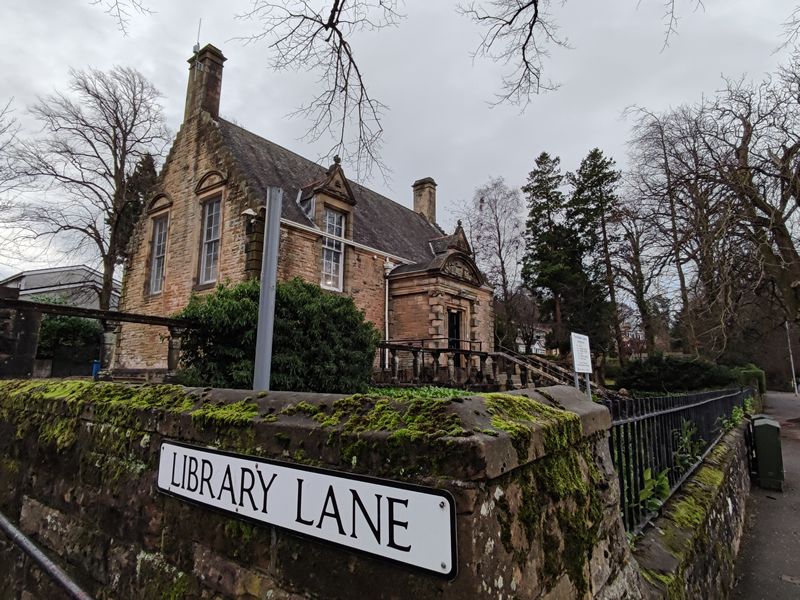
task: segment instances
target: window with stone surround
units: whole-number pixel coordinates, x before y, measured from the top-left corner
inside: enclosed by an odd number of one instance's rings
[[[217,278],[221,223],[221,198],[218,197],[205,203],[203,209],[201,254],[199,280],[200,285],[214,283]]]
[[[162,292],[165,269],[165,263],[167,239],[167,229],[168,219],[167,215],[162,215],[152,219],[151,258],[150,268],[149,291],[150,294],[157,294]]]
[[[344,248],[341,241],[324,236],[322,250],[322,268],[321,287],[340,292],[343,288],[343,264]],[[345,230],[345,214],[326,207],[324,215],[323,227],[325,234],[343,238]]]

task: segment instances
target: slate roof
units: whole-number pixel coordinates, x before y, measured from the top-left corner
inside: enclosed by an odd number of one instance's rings
[[[278,186],[284,190],[284,200],[282,206],[282,218],[308,226],[314,225],[296,203],[298,191],[316,182],[326,179],[326,168],[221,118],[217,122],[226,145],[249,181],[266,198],[268,186]],[[353,212],[353,241],[416,262],[429,262],[434,256],[428,241],[441,237],[443,233],[438,226],[432,225],[420,214],[354,182],[350,182],[356,202]]]
[[[0,286],[20,289],[20,299],[28,299],[32,296],[42,295],[59,296],[70,305],[88,308],[97,308],[99,291],[102,286],[102,274],[94,269],[83,265],[70,266],[22,271],[10,277],[0,280]],[[111,303],[113,309],[117,306],[122,285],[114,279]]]

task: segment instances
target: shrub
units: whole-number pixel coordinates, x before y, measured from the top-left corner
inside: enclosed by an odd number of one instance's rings
[[[323,291],[320,287],[295,279],[277,285],[270,389],[281,390],[350,393],[365,391],[371,377],[376,345],[381,336],[372,324],[364,320],[363,312],[357,309],[352,298]],[[219,285],[212,294],[192,297],[187,307],[176,316],[194,323],[183,340],[181,361],[183,369],[182,382],[219,387],[251,388],[254,364],[259,294],[259,281],[252,280],[237,285]]]
[[[622,372],[617,381],[618,386],[634,390],[661,392],[679,392],[722,387],[737,383],[737,376],[732,369],[703,360],[681,358],[656,354],[644,360],[631,361]]]
[[[98,351],[103,330],[99,322],[94,320],[77,317],[46,315],[42,318],[37,349],[37,358],[52,359],[58,354],[66,357],[75,358],[79,356],[88,360],[95,358]]]
[[[757,389],[759,394],[764,394],[766,391],[766,379],[765,372],[752,363],[745,366],[735,368],[734,373],[736,374],[739,385],[743,387],[751,386]]]

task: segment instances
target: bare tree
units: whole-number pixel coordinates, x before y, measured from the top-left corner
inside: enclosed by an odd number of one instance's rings
[[[617,224],[622,233],[622,239],[615,249],[615,270],[620,288],[632,298],[638,312],[643,335],[644,349],[648,354],[655,351],[655,338],[657,326],[652,296],[667,262],[667,256],[660,252],[659,230],[655,225],[655,217],[645,204],[628,199],[620,208]]]
[[[729,80],[725,90],[707,103],[703,132],[708,163],[717,179],[736,200],[738,228],[757,249],[765,273],[776,283],[790,319],[800,322],[800,255],[798,249],[800,189],[800,56],[796,55],[789,66],[780,70],[776,77],[769,77],[757,85],[740,80]]]
[[[397,25],[402,18],[398,8],[402,0],[329,0],[316,4],[308,0],[253,0],[250,9],[238,16],[261,24],[260,32],[240,38],[246,42],[266,41],[272,53],[270,58],[273,68],[312,71],[320,77],[319,93],[293,114],[309,119],[308,137],[315,141],[329,134],[334,141],[328,155],[339,155],[356,165],[357,177],[369,178],[375,167],[386,177],[388,170],[380,158],[383,131],[380,119],[387,106],[368,92],[365,75],[357,59],[352,40],[359,31],[373,31]],[[545,63],[553,47],[569,47],[568,39],[559,35],[559,27],[548,0],[469,0],[457,6],[457,11],[471,19],[482,31],[481,39],[473,55],[498,62],[508,67],[495,99],[497,103],[529,104],[532,96],[559,86],[544,75]],[[120,30],[126,36],[132,14],[150,14],[146,0],[91,0],[91,4],[98,6],[115,19]],[[676,32],[679,19],[679,0],[662,0],[664,8],[664,48]],[[784,22],[784,45],[794,44],[800,32],[800,6]],[[685,0],[690,8],[696,10],[703,7],[703,0]]]
[[[524,249],[523,201],[518,189],[509,187],[502,178],[494,178],[476,189],[472,200],[458,215],[466,226],[466,233],[472,247],[476,261],[495,290],[495,295],[498,300],[496,314],[501,323],[500,331],[507,331],[510,336],[516,337],[516,304],[514,300],[519,291],[521,262]]]
[[[137,166],[149,155],[161,156],[171,136],[165,125],[156,88],[136,70],[117,67],[109,71],[71,71],[70,94],[58,92],[38,101],[30,110],[42,124],[42,133],[38,138],[22,143],[17,154],[25,175],[32,179],[39,199],[18,204],[19,222],[28,240],[40,244],[44,241],[53,241],[66,251],[94,255],[102,263],[103,283],[100,295],[100,307],[107,310],[113,288],[114,269],[124,255],[130,232],[130,219],[139,215],[132,215],[129,206],[132,201],[141,201],[131,197],[132,179]]]
[[[13,150],[19,130],[19,125],[12,114],[11,99],[0,110],[0,221],[2,216],[8,209],[11,200],[6,195],[19,184],[19,173],[14,163]]]

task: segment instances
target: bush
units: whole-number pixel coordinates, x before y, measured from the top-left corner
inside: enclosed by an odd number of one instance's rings
[[[766,379],[765,372],[753,364],[751,363],[742,367],[737,367],[733,370],[737,377],[737,380],[740,386],[745,387],[749,386],[757,388],[759,394],[764,394],[766,391]]]
[[[621,373],[621,369],[620,362],[618,358],[607,358],[604,368],[605,370],[605,377],[608,379],[615,380],[619,377]]]
[[[633,390],[660,392],[678,392],[723,387],[738,383],[737,375],[732,369],[703,360],[680,358],[656,354],[644,360],[630,361],[617,380],[618,387]]]
[[[42,319],[39,334],[37,350],[37,358],[44,359],[54,359],[57,354],[72,358],[80,357],[89,360],[96,358],[103,329],[98,321],[77,317],[46,315]]]
[[[325,292],[320,287],[297,279],[277,284],[272,366],[270,388],[276,390],[309,391],[336,393],[352,393],[365,391],[370,379],[379,333],[356,307],[352,298]],[[182,382],[219,387],[251,388],[252,384],[257,326],[259,282],[252,280],[236,285],[219,285],[213,294],[192,297],[187,307],[176,316],[192,321],[193,327],[183,339],[181,360],[183,369]]]

